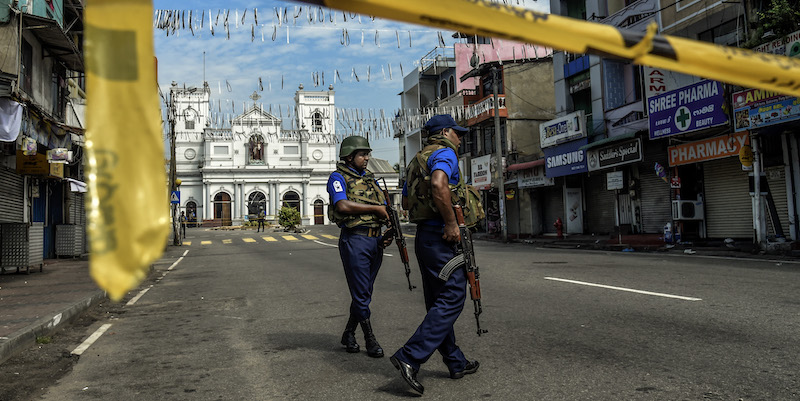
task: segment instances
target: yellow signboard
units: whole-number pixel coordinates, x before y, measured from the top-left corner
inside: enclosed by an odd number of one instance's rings
[[[700,77],[755,88],[771,90],[800,97],[800,59],[754,52],[749,50],[722,46],[684,38],[656,34],[657,24],[652,22],[645,33],[618,29],[612,26],[580,20],[482,0],[304,0],[304,2],[406,22],[437,27],[469,34],[506,39],[542,45],[578,54],[584,53],[621,58],[637,64],[666,69]]]

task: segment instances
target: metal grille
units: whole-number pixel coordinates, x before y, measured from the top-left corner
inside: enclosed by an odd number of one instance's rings
[[[30,258],[29,249],[29,239],[28,224],[24,223],[5,223],[0,225],[0,232],[2,232],[2,249],[0,259],[0,266],[4,267],[26,267]]]

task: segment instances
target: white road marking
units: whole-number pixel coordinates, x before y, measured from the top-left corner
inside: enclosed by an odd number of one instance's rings
[[[104,324],[99,328],[88,338],[81,344],[72,351],[72,355],[81,355],[85,351],[103,334],[113,325],[111,324]]]
[[[545,277],[545,279],[550,280],[570,283],[603,288],[616,290],[637,293],[647,295],[658,296],[678,299],[690,301],[698,301],[703,300],[700,298],[688,297],[676,295],[661,293],[638,290],[620,287],[611,286],[605,285],[572,280],[550,277]]]
[[[152,288],[152,285],[142,290],[133,298],[127,302],[125,306],[130,306],[134,304],[151,288]]]
[[[190,250],[186,250],[181,257],[180,257],[164,272],[160,278],[155,281],[159,282],[164,276],[181,262]],[[136,303],[152,286],[152,285],[142,290],[133,298],[127,302],[125,306],[130,306]]]

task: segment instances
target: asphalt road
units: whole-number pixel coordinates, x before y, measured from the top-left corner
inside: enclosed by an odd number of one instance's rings
[[[666,255],[557,250],[478,241],[475,248],[481,275],[484,313],[480,323],[490,332],[478,338],[470,300],[456,326],[457,341],[468,357],[482,362],[478,373],[453,381],[437,354],[423,366],[418,378],[426,387],[425,398],[463,400],[487,399],[578,400],[779,400],[800,399],[798,355],[800,348],[800,264]],[[254,232],[189,230],[189,245],[169,248],[141,297],[85,329],[87,338],[104,323],[112,325],[81,356],[72,372],[51,386],[41,400],[238,400],[337,399],[370,400],[415,397],[387,358],[412,334],[425,312],[420,288],[409,293],[396,247],[389,248],[376,284],[372,306],[374,330],[388,357],[374,360],[363,351],[358,354],[346,354],[338,341],[347,318],[349,299],[336,244],[337,230],[330,227],[312,229],[313,239],[268,232],[273,242]],[[415,263],[412,259],[412,283],[421,284]]]

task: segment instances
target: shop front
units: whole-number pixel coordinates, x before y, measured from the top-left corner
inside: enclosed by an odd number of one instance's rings
[[[642,140],[631,134],[606,139],[586,145],[589,173],[585,180],[586,192],[592,194],[592,202],[591,207],[587,207],[587,231],[597,234],[606,234],[617,231],[623,233],[641,232],[640,209],[637,170],[633,164],[642,160]]]
[[[563,207],[560,217],[567,234],[579,234],[584,232],[584,215],[583,182],[582,175],[588,171],[586,156],[586,152],[583,148],[588,142],[585,137],[580,139],[544,149],[546,177],[554,179],[558,177],[564,177],[561,185],[562,197]]]

